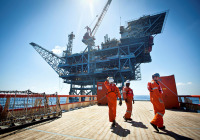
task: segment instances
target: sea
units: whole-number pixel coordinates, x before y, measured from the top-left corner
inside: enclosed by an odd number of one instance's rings
[[[14,110],[15,109],[27,107],[33,107],[34,105],[34,101],[35,103],[36,98],[33,99],[29,98],[30,99],[24,98],[15,98],[15,101],[13,97],[12,99],[11,97],[10,102],[9,110],[10,108],[11,110],[14,106]],[[148,95],[134,95],[134,100],[137,101],[150,101],[150,96]],[[69,97],[69,103],[78,102],[79,102],[79,98],[77,97]],[[49,105],[55,105],[56,103],[56,98],[54,98],[50,97],[49,100]],[[200,98],[189,98],[192,102],[194,104],[200,104],[199,99]],[[6,102],[6,98],[0,98],[0,105],[4,108]],[[66,104],[67,97],[61,97],[60,100],[60,104]],[[85,101],[85,97],[81,97],[81,101]],[[90,97],[90,100],[93,100],[94,97]],[[184,98],[182,98],[183,103],[184,102]],[[42,102],[42,107],[44,104],[44,102]],[[15,104],[13,107],[13,103],[15,102]],[[27,103],[28,101],[28,105]]]
[[[150,96],[148,95],[134,95],[134,100],[139,101],[150,101]]]

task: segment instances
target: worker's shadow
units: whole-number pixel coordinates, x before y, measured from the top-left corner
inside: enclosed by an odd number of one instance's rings
[[[112,132],[121,137],[125,137],[130,134],[130,130],[129,129],[125,129],[121,127],[118,123],[116,123],[116,127],[112,127],[111,129],[112,129],[111,133]]]
[[[131,121],[127,123],[131,123],[133,125],[131,126],[142,128],[147,129],[149,128],[145,126],[147,125],[145,125],[141,122]]]
[[[163,130],[163,132],[159,132],[159,134],[162,134],[170,136],[175,139],[178,140],[193,140],[191,138],[177,134],[177,133],[167,130]]]

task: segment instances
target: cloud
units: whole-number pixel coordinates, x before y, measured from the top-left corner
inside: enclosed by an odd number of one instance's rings
[[[52,52],[58,55],[62,54],[63,51],[66,50],[66,47],[57,46],[56,45],[54,49],[52,49]]]
[[[178,86],[189,85],[193,84],[192,83],[192,82],[183,83],[179,82],[175,84]]]
[[[179,82],[175,84],[178,86],[181,86],[186,84]]]
[[[190,85],[193,83],[191,82],[186,83],[189,85]]]

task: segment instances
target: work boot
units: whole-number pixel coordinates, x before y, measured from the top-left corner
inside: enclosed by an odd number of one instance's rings
[[[116,121],[114,120],[111,126],[111,127],[115,127],[116,125]]]
[[[124,120],[126,121],[130,120],[128,121],[132,121],[132,118],[125,118],[125,116],[123,116]]]
[[[132,121],[132,118],[130,118],[126,120]]]
[[[159,131],[158,127],[150,122],[150,123],[157,132],[159,132]]]
[[[165,130],[166,127],[164,126],[162,127],[157,127],[161,130]]]
[[[126,116],[123,116],[124,120],[126,121],[128,120],[124,117]]]

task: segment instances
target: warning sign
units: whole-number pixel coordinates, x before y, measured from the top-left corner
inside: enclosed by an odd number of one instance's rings
[[[102,86],[98,86],[98,90],[102,90]]]

